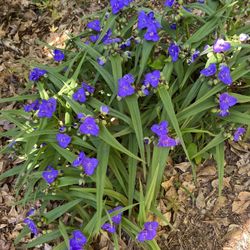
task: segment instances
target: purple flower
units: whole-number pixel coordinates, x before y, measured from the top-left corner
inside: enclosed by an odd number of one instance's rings
[[[211,76],[215,74],[217,69],[216,70],[216,65],[215,63],[211,63],[208,67],[203,69],[203,70],[200,71],[200,75],[201,74],[208,77],[209,76]]]
[[[29,76],[29,80],[34,81],[38,81],[41,77],[47,73],[47,71],[39,68],[33,68],[30,72]]]
[[[171,23],[173,24],[170,24],[169,28],[170,26],[170,29],[175,30],[177,29],[177,24],[175,23]]]
[[[165,5],[166,6],[170,8],[172,7],[175,1],[176,0],[166,0]]]
[[[166,121],[162,121],[162,122],[158,124],[154,124],[151,128],[151,131],[158,135],[158,136],[167,135],[168,131],[168,122]]]
[[[99,163],[99,162],[96,158],[92,158],[84,157],[82,161],[82,165],[84,170],[87,176],[88,175],[90,176],[93,175],[95,170]]]
[[[147,222],[144,224],[144,228],[147,230],[157,230],[158,226],[159,226],[158,222],[153,221],[151,222]]]
[[[59,173],[59,171],[50,166],[48,166],[44,172],[43,171],[42,176],[47,183],[50,184],[54,182],[57,177]]]
[[[158,70],[154,70],[153,72],[149,73],[148,72],[145,76],[144,85],[148,86],[150,85],[154,88],[156,88],[158,86],[160,79],[160,71]]]
[[[156,222],[146,222],[144,225],[144,229],[138,233],[140,234],[137,235],[137,240],[141,242],[143,242],[149,240],[153,240],[155,237],[157,233],[158,223]]]
[[[105,115],[107,115],[109,112],[109,107],[104,105],[103,104],[100,108],[100,112]]]
[[[124,98],[124,97],[132,95],[135,93],[135,88],[130,84],[134,83],[134,79],[133,75],[129,74],[126,74],[126,75],[118,80],[118,97]]]
[[[58,62],[64,60],[65,56],[65,54],[60,50],[56,49],[53,51],[54,55],[54,60]]]
[[[110,4],[112,9],[112,13],[115,14],[116,14],[121,11],[124,7],[129,5],[133,0],[110,0]]]
[[[176,62],[178,59],[179,54],[180,50],[178,45],[174,43],[171,43],[169,47],[168,52],[172,59],[172,62]]]
[[[39,100],[36,100],[30,104],[25,105],[24,107],[24,111],[26,112],[37,111],[39,108],[40,103]]]
[[[92,86],[91,86],[84,82],[82,82],[82,88],[86,91],[92,94],[93,92],[94,94],[95,88]]]
[[[143,94],[143,95],[148,96],[150,92],[149,91],[147,88],[142,88],[141,90]]]
[[[153,26],[151,27],[149,27],[146,32],[144,36],[145,40],[150,41],[157,42],[160,38],[158,34],[157,29]]]
[[[193,54],[192,53],[191,58],[189,62],[192,63],[197,59],[200,53],[200,51],[196,50],[195,50]]]
[[[114,225],[112,225],[109,223],[105,223],[104,225],[103,223],[102,229],[111,233],[115,233],[116,229]]]
[[[121,42],[121,39],[119,38],[109,38],[105,40],[104,39],[103,44],[105,45],[114,44],[112,43],[117,43]]]
[[[177,145],[178,144],[177,140],[176,140],[172,138],[167,135],[161,135],[159,138],[159,140],[157,146],[160,147],[173,147]]]
[[[117,225],[121,223],[122,217],[122,212],[114,216],[111,217],[113,218],[111,218],[113,223],[117,224]],[[111,213],[115,211],[119,210],[123,208],[122,206],[119,206],[113,209],[109,210],[108,209],[108,213]]]
[[[143,11],[140,11],[138,14],[138,29],[141,30],[147,28],[149,24],[148,23],[148,18],[147,14]]]
[[[102,66],[106,63],[106,59],[104,57],[101,57],[97,58],[97,61],[100,66]]]
[[[26,218],[25,217],[24,222],[29,228],[31,232],[35,235],[39,234],[38,233],[38,230],[36,225],[33,220],[30,219],[30,218]]]
[[[131,41],[132,37],[128,39],[119,47],[122,49],[124,49],[131,46]]]
[[[82,124],[81,124],[79,129],[81,134],[85,134],[89,135],[98,136],[99,134],[99,128],[97,124],[96,123],[95,119],[92,117],[87,117],[83,120]]]
[[[86,102],[86,98],[85,89],[83,88],[78,89],[72,96],[74,100],[79,102],[82,103]]]
[[[156,20],[154,16],[154,12],[149,12],[147,15],[144,11],[140,11],[138,14],[138,28],[139,30],[147,28],[147,30],[144,36],[145,40],[150,41],[156,42],[159,40],[158,29],[162,27],[161,26],[160,23]]]
[[[65,126],[61,126],[60,128],[59,126],[59,132],[62,133],[66,132],[66,127]]]
[[[225,41],[222,39],[217,39],[214,44],[213,46],[213,50],[215,53],[219,53],[224,52],[230,49],[231,47],[230,43]]]
[[[102,39],[102,42],[106,41],[108,39],[112,36],[112,31],[113,30],[109,29],[108,30]]]
[[[56,136],[57,141],[60,147],[64,148],[68,148],[67,147],[71,141],[71,137],[69,135],[65,134],[58,133]]]
[[[246,129],[242,127],[238,127],[234,134],[234,141],[237,142],[239,141],[241,136],[246,132]]]
[[[56,99],[52,98],[51,98],[47,100],[42,100],[41,104],[40,104],[38,113],[38,117],[41,118],[45,117],[50,118],[54,115],[53,114],[56,110],[57,103]]]
[[[87,28],[88,28],[94,31],[100,32],[101,30],[101,25],[100,20],[96,20],[92,21],[87,24]]]
[[[27,213],[26,216],[32,216],[35,212],[35,208],[31,208]]]
[[[233,81],[231,76],[230,74],[230,70],[228,66],[222,65],[220,68],[220,70],[218,74],[218,76],[219,80],[223,82],[223,83],[227,85],[231,85]]]
[[[84,245],[87,243],[87,239],[85,235],[79,230],[74,230],[72,233],[72,239],[71,237],[69,241],[70,249],[71,250],[83,250]]]
[[[94,35],[90,35],[90,37],[89,37],[91,41],[91,42],[95,42],[99,39],[100,35],[98,34]]]
[[[220,112],[220,116],[227,116],[229,113],[229,111],[228,111],[230,107],[234,106],[237,102],[237,98],[234,97],[229,95],[229,94],[225,92],[226,93],[222,93],[219,97]]]
[[[85,157],[85,153],[84,152],[80,152],[77,158],[72,162],[72,166],[75,167],[81,166],[83,164],[83,160]]]
[[[81,120],[86,117],[83,113],[78,113],[77,116],[78,119]]]
[[[205,2],[205,0],[197,0],[198,3],[204,4]]]

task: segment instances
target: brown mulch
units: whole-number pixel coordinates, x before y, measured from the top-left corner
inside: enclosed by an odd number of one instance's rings
[[[198,169],[197,174],[197,185],[193,184],[191,171],[189,163],[173,164],[168,167],[165,172],[165,181],[161,184],[165,191],[159,206],[160,210],[165,213],[174,227],[174,230],[164,229],[160,233],[159,241],[162,249],[181,250],[200,250],[204,249],[209,250],[250,250],[250,144],[244,143],[229,143],[226,149],[226,156],[225,175],[223,181],[224,188],[221,197],[218,197],[218,188],[217,171],[215,163],[210,160],[201,165]]]
[[[212,161],[207,161],[198,168],[196,186],[193,182],[189,163],[174,164],[170,158],[164,175],[163,192],[158,208],[174,227],[172,229],[159,219],[161,226],[157,239],[162,249],[181,250],[250,250],[250,145],[246,143],[231,143],[227,145],[223,196],[218,197],[218,185],[216,164]],[[50,45],[61,47],[67,38],[68,33],[78,34],[84,27],[83,15],[91,13],[104,7],[104,1],[48,1],[49,5],[37,5],[27,0],[0,0],[0,98],[18,95],[24,91],[26,80],[28,76],[29,68],[24,64],[34,60],[44,62],[51,60],[51,51],[38,44],[37,40],[47,41]],[[13,242],[23,226],[22,222],[28,209],[13,204],[17,199],[13,187],[14,178],[8,178],[0,183],[0,250],[16,249]],[[16,163],[12,159],[0,155],[0,174],[9,169]],[[109,240],[105,236],[100,238],[99,245],[93,249],[112,249]],[[0,121],[0,133],[9,129],[11,125],[5,121]],[[6,106],[0,104],[0,108],[13,108],[13,105]],[[0,140],[0,148],[7,142]],[[50,245],[46,245],[46,249],[50,249]],[[122,249],[129,249],[127,245]]]

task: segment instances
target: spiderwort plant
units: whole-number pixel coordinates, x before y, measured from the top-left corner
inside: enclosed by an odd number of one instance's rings
[[[168,0],[161,3],[165,13],[149,8],[148,0],[144,3],[128,0],[111,0],[108,9],[95,13],[93,20],[88,18],[85,28],[80,35],[72,36],[63,50],[54,51],[52,65],[35,65],[31,67],[28,87],[33,86],[27,95],[4,99],[0,101],[20,100],[23,107],[19,110],[0,110],[0,116],[14,124],[14,130],[8,131],[8,140],[14,142],[13,146],[4,148],[3,152],[16,159],[18,153],[25,161],[6,175],[19,174],[17,186],[24,189],[24,201],[35,207],[34,203],[38,198],[41,208],[33,215],[28,215],[24,222],[38,239],[28,243],[35,247],[36,243],[53,237],[54,242],[64,241],[58,246],[74,250],[88,248],[100,233],[119,241],[120,233],[128,235],[141,246],[149,249],[153,246],[157,246],[157,230],[161,228],[156,221],[160,221],[162,217],[156,211],[162,181],[167,160],[170,152],[174,163],[178,163],[180,158],[188,160],[193,168],[193,177],[196,177],[195,164],[200,164],[210,154],[223,166],[223,159],[218,159],[218,149],[223,148],[225,141],[229,139],[236,141],[247,138],[250,124],[249,107],[249,49],[247,45],[250,36],[237,32],[245,29],[241,16],[237,22],[231,23],[234,17],[233,11],[220,1],[215,5],[207,7],[207,1],[190,6],[179,1]],[[194,6],[199,6],[201,12],[209,9],[197,18],[193,17]],[[219,175],[219,193],[222,189],[223,176]],[[63,222],[66,217],[70,218],[65,226]],[[223,16],[219,23],[215,18],[219,16]],[[64,63],[68,69],[62,71]],[[155,222],[146,220],[153,217]],[[43,234],[41,239],[37,232]],[[235,2],[237,8],[240,1]],[[221,35],[221,27],[225,27]]]

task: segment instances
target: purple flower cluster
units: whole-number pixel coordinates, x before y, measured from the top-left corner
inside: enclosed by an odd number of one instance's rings
[[[82,87],[75,91],[77,92],[73,93],[72,97],[74,100],[80,102],[78,103],[82,103],[86,102],[86,92],[91,93],[91,94],[94,93],[95,88],[94,87],[87,84],[88,83],[83,82],[82,85]]]
[[[242,127],[238,127],[235,132],[233,136],[234,139],[232,139],[236,142],[237,142],[241,139],[242,135],[246,132],[246,129]]]
[[[85,174],[91,176],[89,175],[93,175],[95,170],[99,163],[99,161],[95,158],[90,158],[86,156],[84,152],[80,152],[77,158],[72,162],[72,166],[75,167],[81,166],[84,170]]]
[[[138,233],[137,238],[138,241],[142,242],[150,240],[153,240],[155,237],[157,233],[157,229],[159,224],[157,223],[159,222],[146,222],[144,225],[144,229]]]
[[[25,105],[24,107],[24,111],[26,112],[37,111],[39,108],[40,104],[39,100],[36,100],[30,104]]]
[[[155,71],[146,74],[145,77],[143,84],[147,87],[151,86],[151,87],[155,88],[159,86],[158,85],[160,80],[160,71],[158,70],[153,70]]]
[[[43,99],[39,107],[38,116],[40,118],[45,118],[43,117],[50,118],[54,115],[53,114],[56,110],[57,102],[55,98],[51,98],[47,100],[45,100]]]
[[[166,121],[162,121],[162,122],[158,124],[154,124],[151,128],[151,131],[155,133],[159,138],[159,140],[157,146],[160,147],[172,147],[177,145],[178,143],[178,141],[168,136],[168,122]]]
[[[67,148],[68,144],[69,145],[71,141],[71,137],[70,136],[66,134],[59,133],[56,135],[56,139],[60,147],[65,148]]]
[[[150,41],[157,42],[160,38],[158,34],[158,29],[162,28],[161,27],[160,23],[155,19],[154,12],[149,12],[147,15],[144,11],[140,11],[138,15],[138,29],[140,30],[147,29],[147,30],[144,36],[145,40]]]
[[[225,41],[222,39],[217,39],[214,44],[213,46],[213,50],[215,53],[219,53],[227,51],[231,48],[231,46],[229,42]]]
[[[172,59],[172,62],[176,62],[178,59],[180,50],[179,46],[175,43],[171,43],[168,49],[168,52]]]
[[[112,9],[112,13],[114,14],[118,14],[123,8],[127,6],[132,2],[134,1],[132,0],[110,0],[110,4]]]
[[[135,88],[131,85],[133,84],[135,80],[133,75],[131,74],[127,74],[118,80],[118,97],[123,98],[127,96],[133,95],[135,92]]]
[[[30,72],[29,76],[29,80],[33,81],[37,81],[43,76],[47,73],[47,71],[39,68],[33,68]]]
[[[229,67],[225,65],[221,65],[220,69],[218,73],[218,79],[222,82],[227,85],[231,85],[233,81],[231,76]],[[217,70],[216,65],[215,63],[211,63],[208,67],[200,71],[201,74],[207,77],[215,75]]]
[[[229,94],[225,92],[225,93],[220,94],[219,99],[220,112],[219,115],[223,117],[227,116],[229,113],[229,108],[233,106],[237,103],[237,98],[234,97],[229,95]]]
[[[80,230],[74,230],[72,233],[72,238],[70,238],[69,242],[69,246],[70,246],[69,250],[83,250],[84,246],[87,242],[87,238],[86,237]]]
[[[175,1],[176,0],[166,0],[165,2],[165,6],[169,7],[170,8],[174,5]]]
[[[54,56],[53,57],[55,61],[59,62],[64,60],[65,56],[65,55],[61,50],[55,49],[53,52]]]
[[[39,234],[38,233],[38,230],[36,225],[33,220],[29,218],[25,218],[24,221],[24,222],[29,228],[31,232],[35,235]]]
[[[80,125],[79,130],[81,134],[91,135],[94,136],[98,136],[99,134],[99,127],[96,122],[94,118],[89,116],[85,117],[81,117],[84,119],[81,119],[82,124]]]
[[[43,170],[42,176],[47,183],[50,184],[54,182],[57,177],[59,173],[59,171],[50,166],[48,166],[44,172]]]
[[[94,20],[92,21],[87,24],[87,28],[88,28],[94,31],[99,32],[101,31],[101,24],[100,20]]]
[[[112,223],[114,224],[107,223],[103,224],[102,229],[111,233],[115,233],[116,229],[115,225],[119,225],[121,223],[122,217],[122,212],[118,214],[111,217]],[[123,208],[122,206],[119,206],[113,209],[109,210],[108,209],[108,213],[111,213],[119,210]]]

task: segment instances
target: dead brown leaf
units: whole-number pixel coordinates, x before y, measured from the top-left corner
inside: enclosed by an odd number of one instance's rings
[[[242,192],[240,192],[238,196],[234,201],[232,205],[232,212],[236,213],[237,214],[241,214],[245,212],[250,205],[250,192],[244,191]]]

